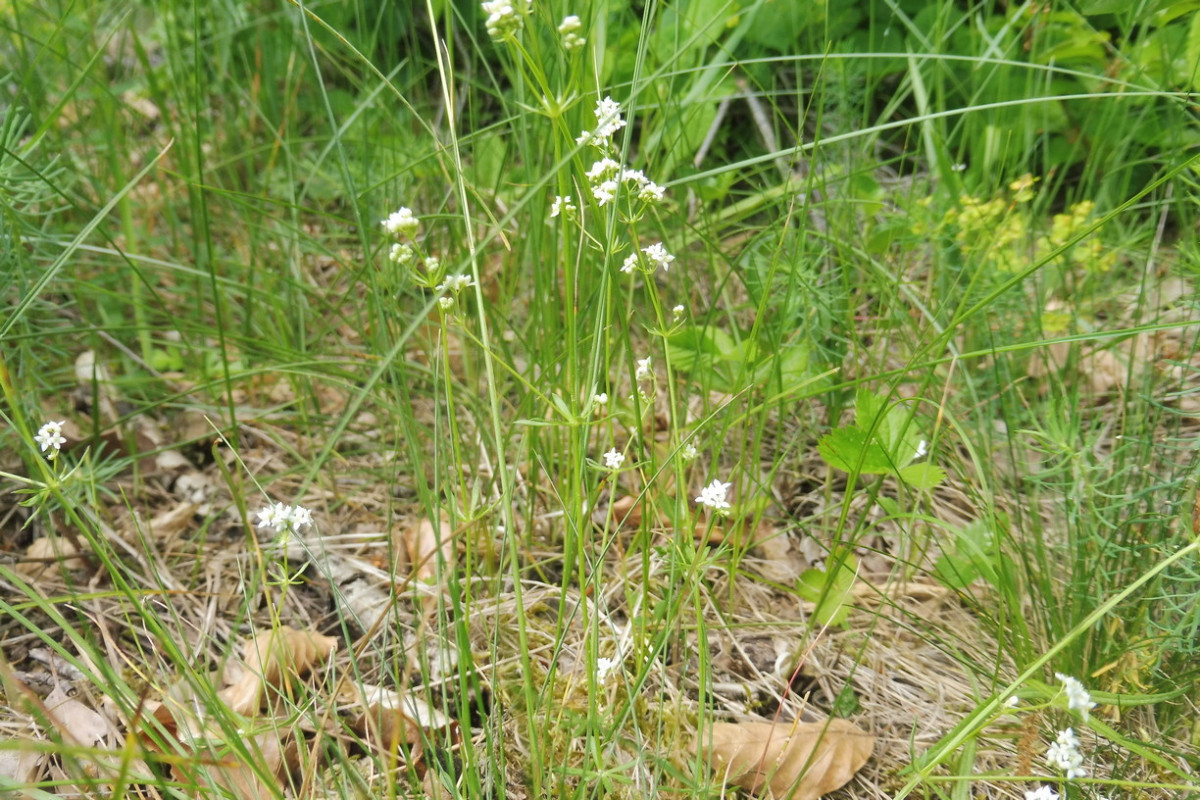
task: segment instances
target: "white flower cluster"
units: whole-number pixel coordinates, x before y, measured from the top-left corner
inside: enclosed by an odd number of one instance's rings
[[[62,433],[65,420],[60,421],[48,421],[41,426],[34,438],[35,442],[40,446],[41,452],[47,453],[47,459],[52,460],[56,458],[66,440]]]
[[[532,10],[532,0],[486,0],[481,3],[482,10],[488,15],[485,23],[487,32],[492,39],[499,40],[509,38],[522,30],[524,25],[524,19]]]
[[[1083,766],[1083,757],[1079,750],[1080,741],[1071,727],[1059,732],[1056,740],[1048,749],[1046,755],[1046,763],[1065,772],[1067,779],[1085,777],[1087,773]]]
[[[599,657],[596,661],[597,673],[597,681],[602,684],[606,683],[622,666],[622,661],[616,658]]]
[[[727,493],[732,483],[723,483],[719,479],[715,479],[702,490],[700,495],[695,500],[697,504],[706,506],[719,513],[725,512],[732,507],[727,500]]]
[[[258,511],[257,527],[269,529],[278,534],[289,532],[298,532],[312,525],[313,520],[311,511],[303,506],[295,505],[288,505],[280,502],[270,504],[266,507]]]
[[[414,238],[419,228],[419,221],[410,208],[402,207],[380,222],[388,234],[398,238],[405,237],[410,239]]]
[[[577,210],[576,206],[572,203],[572,196],[569,195],[565,196],[557,196],[551,206],[550,218],[552,219],[562,215],[568,217],[572,216]]]
[[[1063,673],[1056,673],[1056,678],[1064,684],[1064,690],[1068,699],[1068,708],[1073,711],[1079,711],[1083,721],[1087,721],[1091,709],[1097,704],[1091,701],[1090,695],[1079,680]]]
[[[616,471],[621,467],[625,459],[625,455],[614,448],[603,455],[605,466],[609,469]]]
[[[582,38],[577,32],[582,29],[582,23],[579,17],[575,15],[570,15],[565,17],[557,29],[560,35],[563,48],[567,51],[578,49],[586,44],[586,39]]]
[[[583,131],[576,139],[576,144],[583,144],[590,143],[599,147],[606,147],[611,146],[611,136],[625,126],[626,122],[621,115],[619,104],[610,97],[606,97],[596,103],[595,114],[597,121],[597,128],[593,131]]]
[[[439,307],[444,311],[449,311],[455,304],[456,297],[464,291],[476,285],[472,276],[462,274],[452,276],[436,286],[436,291],[443,295],[438,299]]]
[[[644,203],[654,205],[662,202],[665,192],[663,187],[649,180],[641,170],[623,168],[620,163],[611,158],[605,157],[594,162],[586,174],[593,196],[599,205],[603,206],[615,200],[619,187],[624,184],[628,192]]]
[[[1025,800],[1059,800],[1059,794],[1054,789],[1047,785],[1043,785],[1036,790],[1028,790],[1024,792]]]
[[[635,381],[640,382],[653,380],[652,357],[645,357],[647,358],[638,360],[635,375]]]
[[[675,256],[667,252],[663,243],[660,242],[641,249],[650,265],[648,272],[652,272],[657,268],[661,267],[664,272],[669,271],[670,264],[675,260]],[[621,268],[622,273],[630,273],[641,264],[641,260],[636,252],[625,259]]]

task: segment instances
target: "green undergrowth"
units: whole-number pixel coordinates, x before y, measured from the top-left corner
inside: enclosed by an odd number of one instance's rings
[[[803,714],[845,716],[880,737],[875,761],[857,777],[862,797],[1021,796],[1045,784],[1063,797],[1189,796],[1196,762],[1197,559],[1196,130],[1200,13],[1192,3],[962,4],[940,0],[839,4],[692,2],[538,2],[491,27],[477,2],[276,4],[0,3],[0,256],[4,598],[3,684],[15,731],[0,753],[45,752],[31,787],[0,769],[0,786],[54,795],[73,783],[94,796],[255,794],[503,797],[700,796],[721,791],[721,774],[694,744],[714,722],[741,715],[786,719]],[[220,681],[236,672],[242,638],[286,626],[336,638],[337,652],[305,665],[316,677],[272,691],[273,717],[232,711]],[[953,679],[969,699],[933,718],[867,693],[871,640],[910,635],[917,684]],[[32,688],[33,648],[48,651],[117,722],[108,744],[72,741]],[[388,753],[371,749],[378,730],[324,704],[354,686],[410,692],[442,717]],[[286,779],[273,775],[257,734],[284,728],[305,743]],[[1070,780],[1044,754],[1067,724],[1083,739],[1087,776]],[[210,713],[206,751],[182,733],[184,720],[149,712],[170,697]],[[723,655],[770,635],[786,643],[752,675]],[[905,604],[910,584],[964,613],[956,629]],[[833,678],[806,678],[825,648],[850,665]],[[1081,711],[1056,673],[1083,681],[1097,705]],[[358,584],[382,590],[386,611],[363,610]],[[917,662],[917,644],[941,653],[944,676]],[[46,447],[45,423],[61,420],[65,439]],[[70,545],[32,557],[27,549],[39,539]],[[233,763],[253,765],[235,780],[217,776]],[[332,726],[344,745],[312,744]]]

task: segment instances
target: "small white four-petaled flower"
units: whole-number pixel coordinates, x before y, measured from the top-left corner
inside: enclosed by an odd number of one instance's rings
[[[48,421],[41,426],[34,438],[35,442],[39,445],[42,452],[50,451],[47,455],[47,459],[55,459],[65,441],[62,431],[65,420],[62,421]]]
[[[625,455],[614,448],[603,455],[604,462],[606,467],[612,470],[616,470],[621,467],[625,459]]]
[[[1050,786],[1044,785],[1035,790],[1029,791],[1025,791],[1025,800],[1059,800],[1059,795]]]
[[[297,532],[313,524],[312,512],[308,509],[300,505],[292,506],[280,502],[271,504],[258,511],[257,525],[262,528],[272,529],[275,533]]]
[[[714,479],[711,483],[702,490],[700,495],[695,500],[697,504],[704,505],[718,512],[727,510],[731,507],[726,498],[732,483],[722,482],[718,479]]]

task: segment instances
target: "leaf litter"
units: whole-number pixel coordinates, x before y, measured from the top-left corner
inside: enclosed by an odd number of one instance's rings
[[[137,675],[144,695],[134,705],[96,696],[97,682],[35,657],[19,627],[5,637],[9,692],[8,746],[0,747],[0,776],[23,785],[57,778],[61,795],[73,786],[129,784],[162,765],[195,797],[218,787],[235,798],[316,794],[336,757],[313,757],[327,746],[344,754],[373,753],[376,782],[401,762],[414,766],[426,795],[441,796],[445,773],[429,769],[423,748],[435,737],[453,749],[465,737],[482,737],[479,728],[457,729],[442,689],[457,672],[454,649],[431,633],[431,621],[465,535],[417,514],[415,496],[357,488],[350,502],[338,491],[311,488],[304,502],[321,510],[321,533],[289,543],[280,557],[297,565],[314,561],[306,579],[281,597],[246,598],[241,578],[254,556],[220,471],[234,463],[227,451],[221,465],[196,466],[180,449],[146,466],[142,525],[116,503],[97,518],[141,601],[172,627],[165,631],[199,663],[225,665],[210,673],[181,676],[169,651],[147,630],[114,635],[113,619],[128,619],[118,596],[92,601],[90,613],[110,651],[99,655]],[[696,636],[680,634],[674,660],[641,673],[643,694],[659,698],[664,715],[674,711],[679,729],[656,743],[665,759],[685,761],[689,749],[704,758],[715,785],[733,784],[753,793],[814,799],[853,781],[855,798],[889,798],[896,770],[945,734],[978,700],[963,659],[1001,676],[1013,674],[971,608],[987,594],[976,585],[955,593],[927,581],[894,579],[897,561],[930,566],[939,554],[901,552],[902,535],[890,521],[879,519],[866,523],[875,533],[854,553],[860,567],[838,598],[847,613],[837,628],[813,624],[820,604],[770,587],[824,565],[828,546],[792,525],[760,526],[744,572],[718,574],[703,599],[713,677],[707,688],[695,682]],[[531,580],[524,594],[533,668],[548,671],[552,652],[572,681],[561,700],[578,703],[579,677],[587,667],[586,626],[579,623],[586,597]],[[475,652],[493,652],[497,660],[486,687],[501,697],[517,682],[520,646],[510,632],[517,616],[512,589],[478,597],[467,623]],[[630,577],[617,546],[600,566],[603,589],[592,606],[602,622],[604,658],[630,665],[640,646],[632,624],[645,609],[628,605],[621,588]],[[46,594],[77,590],[90,554],[38,522],[42,536],[29,544],[18,570]],[[1010,772],[1023,756],[1012,736],[981,737],[974,759],[975,771]],[[968,489],[949,484],[933,491],[934,512],[962,527],[979,517]],[[782,506],[810,505],[799,517],[817,525],[844,502],[826,485],[822,491],[776,492]],[[285,448],[263,435],[239,454],[260,475],[288,465]],[[626,521],[626,537],[643,524],[641,495],[616,493],[614,515]],[[551,563],[562,554],[546,531],[529,530],[530,563]],[[1141,363],[1172,358],[1170,337],[1118,351]],[[1097,393],[1122,391],[1129,361],[1110,371],[1097,367]],[[95,362],[83,365],[101,387],[103,419],[120,400]],[[719,721],[695,728],[700,692],[708,692]],[[48,617],[35,643],[59,645],[70,638]],[[83,754],[71,764],[52,753],[51,742],[77,742]],[[1010,783],[976,782],[987,796],[1019,796]],[[397,649],[413,666],[389,678],[383,666]],[[804,477],[823,472],[810,456],[787,469]],[[249,630],[241,665],[229,659],[238,632]],[[857,495],[846,502],[851,516],[874,514]],[[281,478],[271,489],[285,497],[299,482]],[[281,382],[266,389],[277,403],[288,396]],[[500,775],[519,796],[521,775]],[[291,434],[286,449],[306,448],[300,437]],[[500,723],[507,732],[520,729],[510,716]],[[510,744],[516,757],[526,753],[517,738]],[[409,517],[394,518],[396,508],[411,508]],[[166,424],[146,419],[147,431]]]

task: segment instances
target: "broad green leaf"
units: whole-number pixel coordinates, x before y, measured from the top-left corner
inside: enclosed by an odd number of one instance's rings
[[[838,564],[838,556],[832,555],[827,559],[826,569],[812,568],[802,573],[797,583],[797,592],[807,600],[815,604],[814,617],[822,625],[839,625],[844,621],[850,610],[848,602],[857,572],[857,559],[850,553]]]
[[[900,479],[913,488],[924,490],[933,489],[945,479],[945,473],[943,469],[933,464],[925,462],[911,464],[898,470],[897,474]]]
[[[868,442],[866,432],[856,427],[843,427],[830,432],[818,442],[818,452],[826,463],[835,468],[847,472],[865,474],[887,474],[892,472],[892,461],[884,450],[876,442]]]

